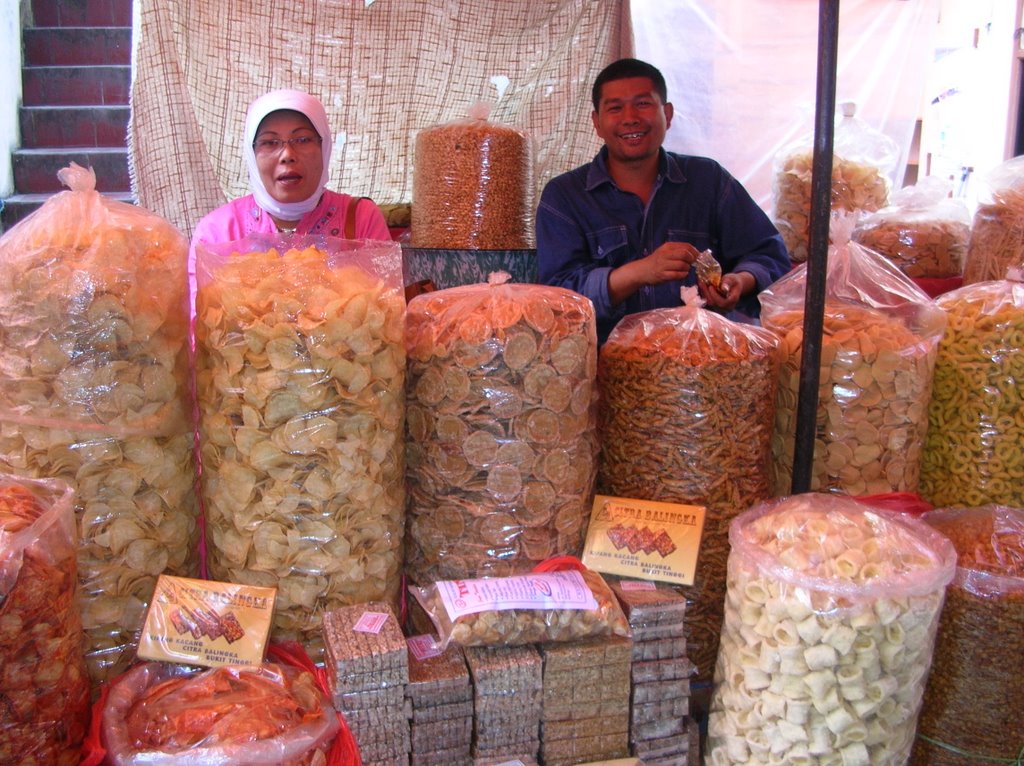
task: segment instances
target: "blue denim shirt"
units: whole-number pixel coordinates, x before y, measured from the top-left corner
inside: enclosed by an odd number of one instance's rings
[[[666,241],[690,242],[699,252],[710,248],[725,272],[747,271],[756,278],[756,291],[740,299],[736,309],[749,318],[758,318],[761,309],[756,295],[792,267],[783,240],[773,224],[740,183],[714,160],[662,151],[654,191],[646,208],[637,195],[619,189],[607,172],[606,147],[589,163],[552,179],[543,189],[536,217],[536,235],[539,282],[576,291],[590,298],[595,307],[599,342],[603,343],[616,323],[626,314],[681,305],[680,287],[697,283],[694,269],[686,279],[643,288],[616,307],[611,305],[608,292],[608,272],[626,263],[647,256]]]

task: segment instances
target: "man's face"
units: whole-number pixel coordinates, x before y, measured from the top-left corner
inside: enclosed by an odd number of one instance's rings
[[[610,160],[623,163],[639,162],[657,155],[671,122],[673,111],[671,103],[663,104],[650,79],[645,76],[611,81],[603,84],[598,110],[592,114],[593,124],[598,136],[603,139],[608,148]]]

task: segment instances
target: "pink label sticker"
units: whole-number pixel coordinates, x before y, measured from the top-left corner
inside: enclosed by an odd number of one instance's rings
[[[428,634],[424,634],[407,638],[407,644],[414,657],[418,660],[422,660],[442,655],[442,653],[433,636]]]
[[[625,591],[653,591],[657,589],[657,587],[655,583],[649,581],[629,580],[624,580],[619,583],[620,588]]]
[[[387,613],[368,612],[364,612],[353,627],[353,631],[368,633],[379,634],[387,620],[389,616]]]

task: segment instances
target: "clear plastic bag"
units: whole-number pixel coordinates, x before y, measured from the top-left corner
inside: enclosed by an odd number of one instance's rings
[[[848,102],[842,105],[842,118],[836,121],[833,140],[831,206],[833,211],[876,211],[888,205],[892,177],[899,159],[899,148],[895,141],[855,116],[855,105]],[[783,237],[792,261],[797,264],[806,261],[808,254],[814,136],[806,136],[780,151],[773,159],[772,218]]]
[[[257,236],[197,250],[196,375],[209,567],[212,580],[278,587],[272,639],[301,641],[316,660],[322,651],[319,616],[333,608],[377,599],[397,603],[400,587],[404,517],[403,442],[405,359],[403,332],[405,312],[399,244],[390,242]]]
[[[816,433],[810,489],[858,495],[918,491],[929,401],[938,345],[945,327],[945,314],[906,276],[881,255],[849,240],[855,216],[835,216],[826,279]],[[785,495],[791,491],[796,421],[802,353],[806,265],[800,265],[761,294],[763,324],[782,338],[783,360],[776,403],[776,421],[772,466],[775,495]]]
[[[781,762],[812,754],[841,763],[902,764],[909,757],[946,588],[954,575],[956,555],[951,542],[920,519],[875,511],[848,497],[810,493],[771,501],[739,515],[730,526],[729,583],[708,728],[709,763],[718,766],[747,763],[770,752]]]
[[[188,385],[186,237],[165,220],[141,207],[116,201],[97,192],[94,173],[73,165],[59,173],[69,190],[58,193],[0,238],[0,337],[0,460],[6,470],[25,476],[63,479],[74,488],[77,519],[81,533],[78,564],[82,618],[90,676],[98,682],[124,670],[133,658],[134,639],[159,574],[198,575],[198,528],[190,392]]]
[[[925,694],[910,765],[942,764],[946,766],[970,766],[983,762],[1012,762],[1024,741],[1024,705],[1019,694],[1019,676],[1007,670],[1019,666],[1024,652],[1024,509],[987,504],[981,507],[940,509],[924,514],[924,520],[951,540],[958,554],[956,574],[947,591],[936,640],[933,664]]]
[[[1021,405],[1021,391],[1024,384],[1024,283],[1001,280],[970,284],[939,297],[935,304],[947,314],[948,322],[938,350],[931,395],[928,405],[928,430],[923,452],[920,493],[935,506],[1000,504],[1015,507],[1024,507],[1024,420]]]
[[[258,666],[229,666],[201,671],[183,666],[146,662],[133,668],[112,684],[102,714],[102,736],[108,762],[116,766],[243,766],[262,764],[278,766],[307,766],[325,762],[326,754],[340,726],[336,713],[312,673],[287,665],[268,663]]]
[[[63,481],[22,479],[0,474],[0,667],[4,668],[0,688],[4,712],[0,727],[0,761],[25,766],[75,766],[89,721],[89,681],[84,660],[80,617],[76,602],[77,543],[72,490]]]
[[[613,330],[599,355],[601,458],[599,462],[598,489],[602,494],[705,506],[706,512],[695,583],[682,589],[690,603],[687,615],[690,631],[689,656],[697,666],[699,680],[710,682],[717,650],[725,588],[728,525],[736,514],[772,496],[769,466],[775,419],[774,405],[781,355],[777,336],[763,328],[731,322],[715,312],[687,306],[628,315]]]
[[[885,256],[904,273],[913,278],[946,278],[962,275],[971,233],[971,216],[966,206],[961,200],[949,198],[952,183],[929,175],[914,186],[904,187],[892,195],[891,205],[860,219],[852,235],[854,241]]]
[[[530,139],[523,131],[489,120],[490,106],[478,102],[470,109],[467,118],[423,129],[416,135],[415,144],[410,243],[413,248],[508,250],[531,248],[533,243],[533,154]]]
[[[1017,156],[1010,159],[990,171],[985,178],[985,190],[982,194],[973,218],[970,240],[964,268],[964,284],[969,285],[977,282],[1004,279],[1011,268],[1024,268],[1024,156]]]
[[[494,274],[491,283],[448,288],[413,298],[408,309],[407,479],[409,490],[406,573],[417,584],[471,577],[500,576],[524,572],[553,555],[580,555],[590,514],[598,448],[596,425],[596,321],[591,301],[576,293],[557,287],[501,282],[506,275]]]
[[[519,646],[542,642],[561,642],[600,636],[631,636],[630,627],[614,593],[598,572],[581,567],[575,570],[473,580],[442,581],[426,586],[411,586],[410,590],[436,627],[439,647],[445,648],[452,642],[465,647],[492,647]],[[458,607],[468,601],[475,606]]]

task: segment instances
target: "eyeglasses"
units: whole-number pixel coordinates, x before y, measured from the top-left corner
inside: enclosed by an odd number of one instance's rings
[[[261,139],[254,142],[253,147],[256,154],[264,156],[270,156],[275,155],[283,151],[285,145],[288,145],[294,152],[307,152],[319,146],[321,142],[321,138],[310,136],[298,136],[286,140],[280,139]]]

